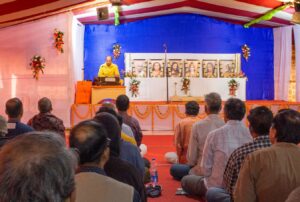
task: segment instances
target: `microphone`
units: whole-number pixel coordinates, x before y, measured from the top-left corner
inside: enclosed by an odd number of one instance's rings
[[[166,51],[167,49],[167,44],[165,43],[164,42],[163,47]]]

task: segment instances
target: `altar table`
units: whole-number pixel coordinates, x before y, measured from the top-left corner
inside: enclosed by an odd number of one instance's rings
[[[92,104],[96,104],[100,102],[101,100],[108,99],[116,99],[119,95],[124,94],[126,94],[125,86],[92,86]]]

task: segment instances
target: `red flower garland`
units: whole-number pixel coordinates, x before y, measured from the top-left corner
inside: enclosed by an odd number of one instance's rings
[[[41,70],[42,74],[44,74],[43,68],[44,69],[45,67],[45,59],[38,55],[35,55],[31,60],[31,61],[30,65],[32,70],[33,70],[33,79],[34,77],[37,81],[39,78],[39,74]]]
[[[54,32],[54,41],[55,39],[54,45],[57,50],[62,53],[64,52],[63,46],[64,42],[63,39],[64,33],[55,29]]]

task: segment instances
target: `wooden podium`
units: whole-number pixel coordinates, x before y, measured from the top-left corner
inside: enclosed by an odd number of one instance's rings
[[[92,100],[91,99],[92,104],[96,104],[100,102],[101,100],[109,98],[112,99],[116,99],[119,95],[124,94],[126,94],[126,90],[125,86],[92,86],[92,90],[91,94]]]

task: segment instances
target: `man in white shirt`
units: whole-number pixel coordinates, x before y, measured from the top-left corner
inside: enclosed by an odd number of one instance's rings
[[[222,187],[223,174],[229,157],[234,150],[244,144],[252,141],[252,138],[250,134],[249,130],[242,121],[244,117],[246,110],[245,104],[241,100],[234,98],[229,98],[225,104],[224,109],[224,118],[226,123],[224,126],[209,133],[206,140],[204,147],[202,159],[200,165],[200,172],[195,175],[189,175],[184,177],[181,182],[182,188],[188,193],[192,195],[197,195],[204,196],[208,187]]]

